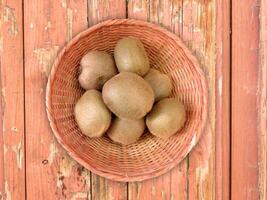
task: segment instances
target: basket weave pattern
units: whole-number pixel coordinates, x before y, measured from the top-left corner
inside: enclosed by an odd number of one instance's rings
[[[169,170],[185,158],[192,148],[197,142],[204,128],[207,114],[207,88],[204,75],[197,61],[178,37],[164,29],[156,25],[136,20],[122,19],[116,19],[103,22],[81,33],[68,43],[58,56],[52,69],[49,79],[47,87],[46,103],[48,116],[52,130],[59,142],[73,158],[90,170],[97,174],[113,180],[122,181],[139,181],[161,175]],[[117,41],[121,38],[126,36],[133,36],[139,38],[146,48],[150,61],[151,67],[169,75],[172,79],[174,88],[171,95],[184,103],[187,111],[187,121],[185,127],[177,134],[168,139],[159,139],[146,132],[137,143],[125,146],[114,143],[106,136],[100,138],[92,139],[83,135],[76,124],[73,111],[75,103],[84,91],[79,85],[78,81],[79,67],[79,62],[84,54],[91,50],[101,50],[106,51],[112,54]]]

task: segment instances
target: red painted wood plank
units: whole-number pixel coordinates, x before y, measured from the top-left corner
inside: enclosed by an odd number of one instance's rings
[[[1,199],[4,193],[5,193],[4,184],[4,147],[3,149],[4,143],[3,139],[3,135],[1,132],[0,137],[0,144],[1,148],[0,153],[0,191],[1,197],[0,195]],[[0,127],[1,131],[3,128],[3,124],[1,119],[0,121]],[[2,113],[2,101],[0,101],[0,113]],[[2,94],[1,97],[2,99]]]
[[[216,26],[217,53],[216,70],[216,96],[218,97],[216,100],[216,137],[215,146],[216,156],[215,160],[216,162],[216,187],[216,199],[220,200],[229,199],[230,197],[230,118],[230,69],[230,19],[230,1],[226,0],[218,0],[216,8],[217,13]]]
[[[88,20],[89,26],[95,25],[96,24],[102,21],[104,21],[108,19],[121,18],[125,18],[126,16],[126,1],[122,0],[88,0]]]
[[[250,200],[255,199],[259,199],[259,193],[258,182],[259,176],[258,159],[258,140],[260,132],[258,128],[259,125],[257,101],[258,91],[258,80],[260,79],[259,66],[259,5],[257,0],[239,1],[232,1],[232,161],[232,172],[231,197],[233,200],[238,199]]]
[[[263,200],[267,199],[267,2],[262,0],[260,10],[260,64],[258,84],[259,89],[258,102],[259,132],[260,132],[259,155],[260,156],[259,161],[259,167],[260,172],[259,176],[259,185],[260,199]]]
[[[206,75],[207,79],[209,94],[209,112],[206,127],[202,137],[197,145],[190,154],[189,158],[188,177],[188,198],[193,200],[196,199],[213,199],[215,195],[215,120],[215,115],[218,114],[217,118],[221,118],[220,113],[217,113],[215,105],[215,100],[222,97],[216,95],[215,91],[216,83],[216,39],[215,35],[216,33],[216,23],[215,19],[216,9],[216,1],[211,0],[207,1],[203,0],[198,1],[192,0],[183,0],[183,38],[199,60]]]
[[[129,183],[129,199],[135,200],[142,199],[150,200],[159,199],[186,199],[188,194],[187,193],[187,158],[178,166],[171,171],[159,177],[153,179],[138,183]],[[161,25],[176,33],[178,35],[182,35],[182,1],[154,1],[130,0],[128,6],[128,17],[143,20],[147,20]]]
[[[22,4],[22,0],[2,0],[0,3],[0,54],[1,80],[1,141],[0,150],[1,154],[0,159],[1,170],[0,177],[0,199],[25,199],[25,166],[24,161],[25,157],[24,146],[24,99],[23,76],[23,51]]]
[[[24,2],[25,58],[25,89],[26,139],[26,159],[27,195],[27,199],[86,199],[90,198],[90,173],[71,159],[61,147],[56,142],[48,123],[45,108],[45,89],[48,75],[52,64],[60,48],[77,33],[87,28],[87,1],[83,0],[72,1],[68,0],[54,1],[50,0],[46,1],[39,1],[25,0]]]
[[[215,1],[193,1],[183,1],[182,5],[182,9],[178,9],[175,13],[170,11],[178,1],[153,1],[148,4],[143,1],[129,1],[128,13],[130,17],[146,20],[147,19],[153,22],[158,23],[178,33],[180,32],[183,38],[189,46],[195,53],[201,62],[209,80],[210,100],[211,98],[209,119],[206,131],[196,148],[194,149],[189,158],[189,171],[187,171],[187,164],[185,161],[181,166],[183,168],[176,168],[169,174],[164,175],[164,183],[162,184],[162,177],[156,178],[152,183],[146,182],[129,185],[129,194],[134,199],[142,198],[151,199],[161,197],[154,192],[154,196],[150,194],[154,187],[160,189],[163,184],[164,191],[170,191],[170,198],[189,199],[209,199],[214,198],[215,194],[215,112],[220,120],[222,116],[222,111],[216,112],[215,99],[222,98],[220,94],[216,96],[216,90],[215,86],[216,74],[215,70],[216,62],[216,51],[215,46],[216,42],[215,33],[216,26],[215,15],[216,8]],[[229,79],[229,73],[225,72],[223,75],[227,76],[225,80]],[[169,183],[171,188],[176,188],[176,190],[167,190]],[[224,101],[229,104],[229,99],[219,100]],[[229,150],[229,146],[225,145],[225,149]],[[148,7],[150,12],[145,12]],[[165,177],[171,176],[170,179]],[[229,128],[229,120],[227,125]]]
[[[126,1],[122,0],[88,0],[88,19],[89,27],[107,19],[118,18],[126,18]],[[97,200],[106,200],[111,199],[122,200],[127,199],[127,183],[121,183],[109,180],[94,174],[92,174],[92,199]]]

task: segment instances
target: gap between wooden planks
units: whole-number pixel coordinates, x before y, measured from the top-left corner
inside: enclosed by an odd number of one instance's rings
[[[199,1],[192,0],[166,1],[128,1],[128,9],[125,1],[101,1],[89,0],[88,2],[80,0],[74,1],[63,0],[59,1],[36,1],[24,0],[25,79],[26,141],[26,156],[27,198],[32,199],[36,197],[49,199],[62,198],[68,198],[117,199],[128,199],[156,198],[209,199],[215,197],[215,127],[220,127],[215,122],[215,115],[219,118],[224,109],[215,111],[215,105],[218,100],[214,91],[220,91],[220,82],[216,82],[216,76],[227,75],[226,72],[215,72],[216,59],[215,48],[216,39],[222,41],[225,36],[215,38],[216,27],[215,14],[215,1]],[[54,140],[46,119],[44,103],[44,92],[49,69],[60,47],[76,34],[87,27],[87,22],[92,25],[105,19],[126,16],[126,9],[130,17],[151,21],[155,23],[159,23],[180,35],[198,56],[202,63],[209,79],[211,106],[209,125],[207,131],[208,135],[190,157],[174,170],[161,177],[141,183],[130,183],[128,189],[126,184],[113,182],[95,175],[92,175],[67,156]],[[211,155],[203,153],[205,146],[210,144],[212,146]],[[228,63],[223,53],[216,56],[222,57],[222,63]],[[227,82],[223,81],[221,87],[225,93],[227,86]],[[224,4],[228,5],[224,2],[218,1],[217,8]],[[17,190],[9,194],[12,196],[18,195]],[[16,4],[18,11],[22,8],[22,4]],[[226,156],[224,149],[218,156]],[[217,68],[222,66],[218,61]],[[41,177],[38,182],[36,176]],[[15,27],[11,23],[11,29]],[[23,51],[19,51],[15,55],[19,54]],[[19,120],[25,120],[21,116]],[[23,183],[24,179],[18,179]],[[228,190],[226,185],[224,192]],[[216,194],[219,198],[222,194]],[[21,20],[21,16],[16,16]],[[222,180],[222,184],[227,183]],[[8,189],[4,193],[8,194]]]

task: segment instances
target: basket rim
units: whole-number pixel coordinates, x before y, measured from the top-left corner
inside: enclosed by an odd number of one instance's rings
[[[62,48],[60,52],[57,56],[51,69],[50,74],[47,81],[45,101],[46,111],[50,126],[54,135],[59,143],[75,161],[87,168],[87,169],[100,176],[113,180],[117,181],[126,182],[141,181],[160,176],[166,173],[173,168],[183,160],[198,142],[201,136],[204,131],[206,124],[208,112],[208,97],[207,82],[203,71],[198,60],[197,59],[179,37],[165,28],[153,23],[148,22],[134,19],[109,19],[93,26],[83,31],[78,34],[73,38]],[[51,112],[51,87],[53,83],[56,73],[57,69],[62,58],[65,53],[71,48],[73,44],[77,43],[81,38],[98,29],[103,26],[122,25],[122,24],[131,25],[137,25],[151,28],[157,31],[162,33],[172,39],[184,52],[188,58],[193,64],[197,73],[198,73],[201,78],[199,80],[201,84],[204,111],[201,116],[202,120],[199,126],[199,131],[192,136],[192,141],[190,146],[181,152],[181,159],[175,159],[171,162],[170,162],[163,168],[145,173],[143,173],[137,176],[128,176],[127,173],[123,175],[114,174],[104,171],[98,169],[86,162],[74,151],[64,142],[58,130]]]

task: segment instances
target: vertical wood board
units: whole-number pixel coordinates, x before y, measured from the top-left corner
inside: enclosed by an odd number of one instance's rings
[[[90,173],[69,157],[56,141],[51,130],[47,119],[45,107],[45,92],[47,80],[51,67],[58,52],[61,48],[67,42],[76,34],[87,28],[87,1],[83,0],[73,1],[69,0],[51,1],[53,0],[42,1],[24,0],[24,13],[25,67],[25,92],[26,138],[26,159],[27,195],[27,199],[75,199],[79,198],[86,199],[90,199]]]
[[[267,1],[261,0],[260,15],[260,67],[258,85],[259,94],[258,97],[258,110],[259,124],[258,128],[260,133],[259,142],[259,173],[260,171],[259,178],[259,185],[260,199],[263,200],[267,199]]]
[[[0,60],[1,76],[0,80],[1,88],[1,135],[0,154],[1,152],[0,161],[0,199],[25,199],[25,163],[24,140],[24,98],[23,75],[23,37],[22,0],[0,0]]]
[[[232,83],[232,125],[231,134],[232,144],[231,152],[232,156],[231,163],[231,197],[233,200],[238,199],[250,200],[259,198],[259,193],[258,182],[259,176],[258,159],[258,139],[260,133],[258,129],[258,106],[257,102],[258,90],[258,81],[260,78],[259,69],[259,4],[258,0],[248,0],[247,2],[235,0],[232,3]]]
[[[216,37],[217,45],[216,51],[217,53],[216,70],[216,134],[215,138],[216,138],[215,148],[216,156],[215,160],[216,164],[216,170],[215,168],[216,176],[216,188],[216,199],[221,200],[230,198],[230,122],[231,118],[230,107],[230,93],[231,89],[230,80],[230,52],[231,54],[230,47],[230,1],[226,0],[218,0],[216,8]]]
[[[148,180],[139,183],[129,183],[129,199],[135,200],[142,199],[152,200],[157,199],[186,199],[188,195],[187,186],[188,186],[187,179],[187,159],[185,159],[180,165],[176,167],[171,171],[159,177]],[[164,1],[160,1],[130,0],[128,4],[128,17],[131,18],[147,21],[158,24],[174,32],[178,35],[182,35],[182,0],[176,1],[172,1],[168,0]]]
[[[126,1],[122,0],[88,0],[88,25],[91,26],[108,19],[119,18],[126,18]],[[106,179],[95,174],[92,174],[92,199],[97,200],[109,200],[114,199],[119,200],[123,200],[127,199],[127,183],[122,183]]]

